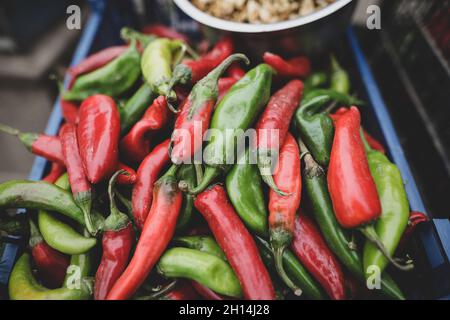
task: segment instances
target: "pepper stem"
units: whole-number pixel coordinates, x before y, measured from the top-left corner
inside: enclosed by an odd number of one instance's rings
[[[300,296],[302,294],[302,290],[292,282],[292,281],[286,273],[283,266],[283,255],[285,247],[286,246],[279,246],[274,249],[274,257],[276,270],[283,281],[293,292],[296,296]]]
[[[19,130],[4,124],[1,124],[0,122],[0,131],[10,135],[18,136],[20,133],[20,131]]]
[[[120,174],[129,175],[128,171],[122,170],[117,170],[111,178],[109,182],[108,188],[108,192],[110,204],[110,214],[105,221],[105,230],[112,231],[119,231],[125,228],[129,225],[130,221],[127,215],[121,212],[117,207],[115,200],[115,192],[114,188],[117,179]]]
[[[360,129],[360,133],[361,139],[363,143],[366,153],[369,153],[374,151],[371,147],[367,141],[367,139],[365,137],[364,132],[362,126]]]
[[[414,264],[410,263],[403,265],[401,264],[397,261],[398,259],[393,258],[386,249],[386,248],[379,238],[377,234],[373,225],[374,224],[371,224],[360,227],[359,229],[367,239],[375,245],[382,253],[388,260],[390,262],[397,268],[402,271],[408,271],[414,269]]]
[[[189,185],[187,181],[181,180],[179,183],[179,189],[190,194],[195,195],[201,192],[207,188],[212,182],[221,172],[221,170],[217,167],[206,166],[202,180],[198,183],[196,187],[192,189],[189,188]]]
[[[209,83],[212,82],[217,86],[217,82],[220,76],[229,68],[231,64],[239,60],[243,61],[247,66],[250,62],[246,55],[240,53],[236,53],[229,56],[224,60],[214,69],[207,74],[204,78],[199,81],[199,84]]]
[[[91,235],[95,236],[98,230],[96,230],[92,221],[91,213],[92,201],[92,195],[90,190],[83,192],[79,192],[74,195],[74,199],[77,204],[83,212],[86,228]]]
[[[43,239],[41,233],[40,233],[38,228],[34,222],[33,223],[32,219],[29,219],[30,232],[29,245],[32,248],[43,241]]]
[[[166,285],[161,288],[154,293],[150,295],[138,297],[137,296],[136,300],[154,300],[158,299],[172,291],[175,287],[177,283],[177,280],[173,280],[173,281]]]
[[[203,169],[201,164],[194,164],[195,174],[196,172],[196,179],[198,185],[203,179]]]
[[[271,158],[269,154],[263,154],[263,152],[259,151],[258,154],[258,167],[262,178],[265,183],[275,192],[279,195],[282,196],[288,196],[292,193],[287,193],[283,191],[277,186],[271,173],[270,172],[270,167],[271,169],[270,162]]]

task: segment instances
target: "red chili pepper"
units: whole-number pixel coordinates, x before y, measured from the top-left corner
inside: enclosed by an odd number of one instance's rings
[[[65,166],[57,162],[52,162],[51,167],[49,172],[42,180],[47,182],[52,183],[56,182],[59,177],[65,172]]]
[[[197,60],[185,60],[175,67],[170,85],[171,88],[176,84],[186,85],[187,84],[194,84],[203,78],[229,56],[233,53],[234,49],[233,43],[230,37],[225,37],[219,41],[212,50]]]
[[[260,117],[255,127],[257,132],[258,165],[262,178],[271,189],[282,195],[283,194],[276,185],[270,172],[271,166],[271,160],[273,156],[278,154],[280,147],[284,143],[289,127],[290,121],[295,111],[298,107],[301,99],[303,88],[303,83],[299,80],[292,80],[274,94],[270,99],[267,106]]]
[[[29,151],[36,155],[41,156],[47,159],[52,162],[57,162],[64,165],[64,158],[61,149],[61,145],[58,137],[35,133],[27,132],[22,132],[14,128],[10,127],[6,125],[0,124],[0,131],[8,134],[16,136]]]
[[[116,170],[121,170],[126,171],[127,174],[120,174],[117,179],[117,183],[120,184],[130,185],[135,183],[137,178],[137,174],[135,170],[132,168],[122,163],[118,163]]]
[[[287,60],[284,59],[280,56],[269,52],[265,52],[263,56],[264,62],[268,64],[276,70],[278,76],[290,78],[295,78],[299,77],[304,78],[310,73],[311,69],[310,62],[307,57],[300,56]]]
[[[104,300],[111,288],[126,268],[130,253],[131,248],[134,242],[134,232],[132,224],[127,215],[119,211],[116,205],[114,197],[114,184],[119,175],[125,173],[125,171],[117,171],[112,177],[109,183],[108,193],[110,200],[110,214],[105,221],[104,231],[102,241],[102,246],[103,252],[101,261],[96,273],[95,280],[95,285],[94,296],[95,300]]]
[[[68,123],[77,123],[78,121],[78,105],[74,102],[65,100],[61,98],[60,101],[60,106],[61,110],[64,120]]]
[[[239,64],[240,63],[235,62],[228,68],[227,73],[228,77],[234,78],[237,80],[238,80],[245,76],[246,73],[244,69],[243,70]]]
[[[340,224],[346,228],[354,228],[362,226],[371,222],[379,217],[381,213],[381,207],[376,187],[370,172],[364,147],[360,134],[360,115],[359,110],[355,107],[351,107],[348,111],[340,116],[335,122],[335,134],[331,153],[327,181],[336,217]]]
[[[120,133],[120,116],[116,105],[113,99],[105,95],[96,94],[90,97],[81,104],[79,112],[79,120],[77,132],[81,158],[89,181],[94,184],[110,177],[117,167],[118,161],[118,145]]]
[[[63,155],[64,155],[65,163],[74,200],[83,212],[87,230],[92,234],[96,234],[91,218],[92,194],[91,186],[85,174],[79,150],[79,145],[76,132],[76,125],[72,124],[66,123],[61,128],[59,133]]]
[[[161,24],[152,24],[143,27],[141,31],[145,34],[149,34],[154,35],[158,37],[162,37],[177,40],[181,40],[185,42],[186,43],[190,43],[189,39],[186,35],[181,33],[174,29]]]
[[[43,239],[38,228],[30,218],[29,222],[30,226],[30,235],[29,244],[34,261],[40,278],[47,287],[54,288],[61,287],[66,274],[66,270],[69,265],[69,257],[50,247]]]
[[[214,185],[197,196],[194,204],[196,208],[206,220],[216,240],[222,249],[241,283],[245,299],[256,300],[271,300],[275,299],[275,292],[269,274],[262,261],[255,243],[252,237],[234,210],[227,197],[225,190],[220,185]]]
[[[127,268],[117,281],[107,296],[107,300],[120,300],[129,298],[139,287],[146,279],[151,270],[162,254],[173,236],[175,229],[177,219],[181,208],[183,196],[177,185],[176,174],[177,166],[172,166],[164,176],[159,179],[154,188],[153,193],[153,200],[150,212],[144,226],[133,256]]]
[[[192,286],[198,294],[202,297],[207,300],[234,300],[233,298],[229,297],[225,297],[216,293],[214,291],[195,281],[191,281]]]
[[[150,153],[150,142],[151,134],[163,128],[167,122],[168,118],[168,110],[165,96],[159,96],[146,111],[141,120],[136,123],[130,131],[120,142],[120,147],[121,153],[131,162],[139,163]]]
[[[385,154],[385,150],[382,144],[374,138],[367,132],[363,128],[363,133],[366,140],[371,148],[375,150],[379,151]],[[342,107],[341,107],[332,114],[329,116],[333,119],[334,123],[341,115],[345,114],[348,110],[348,108]]]
[[[162,300],[198,300],[198,295],[196,291],[192,288],[192,286],[185,282],[183,282],[180,284],[177,283],[177,287],[173,290],[165,295],[165,296],[160,299]]]
[[[340,300],[345,299],[345,285],[343,272],[339,263],[326,243],[319,231],[310,218],[300,213],[295,221],[294,235],[291,246],[293,251],[303,265],[322,286],[331,298],[335,300]]]
[[[87,57],[82,61],[76,65],[69,68],[68,72],[71,76],[70,83],[68,87],[70,89],[78,76],[82,74],[90,72],[99,68],[105,65],[117,57],[125,51],[129,46],[113,46],[104,49],[93,54]]]
[[[227,58],[218,66],[194,86],[189,96],[183,102],[180,108],[180,112],[176,120],[174,130],[171,139],[170,156],[173,163],[178,164],[185,163],[191,160],[193,155],[202,147],[203,137],[208,128],[212,112],[217,100],[219,91],[218,86],[219,77],[224,73],[231,63],[239,59],[248,62],[248,60],[243,54],[233,54]]]
[[[231,77],[223,77],[219,79],[218,84],[218,88],[219,92],[218,96],[217,101],[220,101],[223,97],[228,91],[238,80],[237,78]]]
[[[286,282],[296,295],[300,295],[301,291],[288,277],[283,267],[282,257],[286,246],[290,244],[293,235],[295,216],[300,205],[302,185],[301,176],[301,168],[300,153],[298,145],[294,137],[287,131],[284,143],[281,148],[277,165],[275,169],[274,179],[276,184],[286,195],[282,195],[271,189],[269,193],[269,222],[270,240],[274,255],[276,269],[285,282]]]
[[[408,224],[406,229],[402,236],[398,246],[398,250],[402,250],[406,245],[419,224],[429,221],[429,219],[427,215],[421,212],[413,211],[410,214]]]
[[[135,221],[138,228],[141,229],[145,222],[152,205],[152,201],[154,184],[158,177],[160,172],[163,168],[170,160],[168,152],[169,140],[166,140],[155,147],[152,151],[142,162],[138,169],[136,181],[132,193],[132,210]]]

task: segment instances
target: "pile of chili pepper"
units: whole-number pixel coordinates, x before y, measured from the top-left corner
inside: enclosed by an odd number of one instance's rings
[[[18,258],[9,279],[9,299],[94,299],[99,300],[150,299],[277,299],[286,291],[285,298],[350,299],[349,287],[368,284],[376,267],[380,275],[381,290],[371,294],[393,299],[405,299],[402,291],[389,274],[393,268],[410,270],[413,262],[394,255],[402,254],[415,226],[428,220],[423,213],[411,214],[401,175],[381,143],[374,139],[361,125],[361,101],[351,94],[350,76],[333,55],[330,60],[330,69],[312,72],[309,58],[301,56],[288,58],[266,51],[259,65],[241,53],[235,53],[232,38],[221,38],[209,51],[202,42],[202,55],[197,55],[188,37],[162,25],[151,25],[140,32],[126,28],[122,32],[126,45],[105,48],[69,69],[70,85],[62,91],[61,106],[65,120],[56,136],[24,132],[0,123],[0,131],[16,136],[31,152],[48,160],[48,171],[41,181],[11,180],[0,184],[0,209],[25,208],[27,212],[16,218],[0,218],[0,232],[17,233],[29,238],[29,246]],[[241,151],[237,143],[240,133],[253,128],[256,136]]]

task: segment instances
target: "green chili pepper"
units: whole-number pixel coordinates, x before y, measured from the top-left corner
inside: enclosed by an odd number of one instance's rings
[[[9,296],[11,300],[84,300],[89,299],[90,295],[89,289],[87,287],[83,282],[79,288],[74,288],[70,289],[65,287],[51,290],[44,287],[38,283],[31,272],[30,263],[30,258],[29,254],[25,253],[17,261],[11,273],[9,281]]]
[[[380,240],[390,255],[394,254],[403,233],[407,226],[409,218],[409,204],[400,172],[396,165],[390,162],[385,155],[378,151],[371,149],[365,139],[363,133],[360,134],[365,145],[370,171],[376,185],[382,209],[382,213],[375,225],[375,230]],[[385,256],[375,245],[366,240],[363,253],[363,265],[366,272],[370,266],[377,266],[382,273],[388,264],[388,260]],[[412,268],[412,264],[408,265]]]
[[[221,100],[215,110],[211,120],[210,128],[215,130],[213,131],[208,144],[203,153],[206,167],[202,181],[195,188],[188,191],[194,194],[201,193],[220,173],[228,168],[228,163],[235,163],[233,158],[237,147],[235,141],[245,140],[240,134],[250,127],[269,100],[272,78],[274,71],[268,64],[261,64],[251,70],[242,78],[232,86],[225,96]]]
[[[169,92],[169,84],[172,77],[172,66],[176,60],[180,58],[180,53],[184,55],[185,46],[183,42],[178,40],[173,40],[165,38],[158,38],[147,45],[143,53],[141,61],[141,67],[143,75],[147,82],[158,95],[168,96],[169,99],[176,99],[176,95],[173,91]]]
[[[304,142],[317,162],[326,167],[328,166],[334,134],[334,127],[332,119],[325,113],[320,111],[326,102],[336,101],[344,105],[360,104],[360,102],[352,97],[329,89],[315,89],[307,94],[302,100],[301,104],[295,114],[294,123]]]
[[[70,226],[60,221],[44,210],[40,210],[38,214],[38,222],[41,233],[46,243],[53,248],[63,253],[73,255],[87,252],[95,246],[97,242],[95,238],[82,236]]]
[[[304,96],[308,94],[312,90],[322,86],[325,85],[328,80],[328,78],[327,73],[319,71],[321,72],[317,72],[313,73],[306,78],[304,82],[303,93]]]
[[[330,87],[331,89],[344,94],[348,94],[350,90],[350,82],[348,74],[340,65],[336,59],[334,55],[332,55],[331,58],[331,68]]]
[[[345,232],[339,224],[335,216],[330,196],[328,190],[326,176],[325,172],[319,164],[315,161],[302,141],[299,140],[300,149],[305,163],[303,182],[306,188],[306,191],[312,205],[312,212],[326,241],[330,248],[347,269],[361,281],[365,281],[362,262],[360,257],[355,249],[355,245],[350,242]],[[391,278],[387,274],[383,274],[381,285],[383,293],[388,296],[395,299],[404,299],[402,292]]]
[[[147,109],[151,104],[155,98],[155,94],[152,88],[148,84],[144,83],[141,86],[125,104],[120,110],[121,126],[121,135],[124,136],[132,128],[135,123],[139,121]]]
[[[194,198],[191,194],[187,193],[183,193],[183,203],[182,208],[177,221],[176,230],[178,231],[182,230],[187,227],[191,219],[194,208]],[[193,164],[187,164],[180,167],[177,174],[180,180],[186,181],[190,189],[191,188],[195,187],[196,183],[196,173],[195,168]]]
[[[227,175],[226,180],[226,189],[231,202],[239,215],[248,228],[261,237],[268,238],[268,227],[267,222],[268,216],[265,199],[264,198],[262,181],[257,164],[250,164],[249,151],[247,150],[233,167]]]
[[[327,295],[323,291],[314,279],[310,276],[306,270],[297,259],[295,255],[288,249],[286,249],[283,254],[283,264],[286,271],[292,281],[301,288],[303,293],[309,298],[317,300],[322,300],[327,299]],[[257,236],[255,237],[257,245],[261,253],[262,258],[266,260],[266,265],[268,265],[271,270],[275,270],[275,264],[271,247],[267,241]]]
[[[239,281],[230,265],[223,260],[213,255],[193,249],[183,248],[173,248],[166,251],[160,260],[157,266],[158,272],[163,276],[167,278],[187,278],[198,282],[216,292],[227,296],[240,298],[242,295],[242,290]]]
[[[184,236],[182,237],[178,237],[174,239],[174,244],[187,247],[191,249],[195,249],[204,252],[218,257],[225,261],[227,261],[226,257],[222,250],[213,237],[209,236]]]
[[[60,221],[44,210],[40,210],[38,214],[38,219],[39,229],[46,243],[53,248],[63,253],[72,255],[76,254],[80,254],[88,251],[96,245],[96,239],[89,237],[88,238],[81,235],[70,226]],[[67,173],[64,173],[54,184],[65,190],[70,190],[70,185]]]
[[[71,90],[63,93],[63,100],[83,100],[94,94],[103,94],[114,97],[118,97],[129,89],[136,81],[139,77],[140,73],[140,69],[139,65],[140,61],[140,56],[136,45],[136,41],[132,40],[128,49],[118,57],[104,66],[96,70],[81,76],[76,80]]]
[[[43,210],[54,211],[62,214],[76,221],[82,225],[85,225],[83,213],[74,201],[71,193],[47,182],[39,181],[15,180],[11,180],[0,184],[0,208],[21,208]],[[92,216],[98,230],[102,227],[104,219],[100,214],[96,213]]]

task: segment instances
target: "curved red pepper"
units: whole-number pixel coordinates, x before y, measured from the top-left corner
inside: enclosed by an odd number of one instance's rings
[[[278,193],[282,194],[274,181],[270,172],[270,163],[271,157],[278,154],[280,147],[284,143],[289,127],[290,121],[295,111],[298,107],[301,99],[303,88],[303,83],[299,80],[292,80],[274,94],[270,99],[267,106],[260,117],[255,127],[257,132],[258,166],[264,181],[274,190]],[[296,144],[295,139],[292,143]]]
[[[141,229],[145,222],[148,214],[152,205],[153,189],[154,184],[158,177],[160,172],[166,164],[170,161],[168,152],[169,140],[166,140],[155,147],[152,151],[142,162],[138,169],[136,181],[133,188],[132,195],[132,210],[135,221],[138,228]]]
[[[188,97],[183,102],[180,108],[180,112],[176,120],[173,133],[171,139],[170,155],[172,162],[176,164],[189,163],[195,153],[202,147],[203,137],[209,126],[211,115],[218,98],[219,90],[218,84],[220,75],[228,68],[231,63],[239,59],[246,61],[248,64],[248,60],[243,54],[234,54],[225,59],[224,61],[194,86]]]
[[[175,227],[182,203],[182,193],[178,188],[176,178],[176,168],[174,165],[155,185],[153,192],[153,200],[150,212],[144,226],[136,247],[135,252],[127,268],[117,281],[107,296],[107,300],[120,300],[129,298],[139,287],[146,279],[151,270],[162,254],[172,238],[175,231]]]
[[[241,283],[245,299],[256,300],[271,300],[275,299],[275,292],[269,274],[262,261],[255,243],[252,237],[234,210],[227,197],[225,190],[220,185],[214,185],[197,196],[194,204],[196,208],[206,220],[216,240],[222,249]]]
[[[105,65],[123,53],[129,46],[113,46],[104,49],[93,54],[87,57],[82,61],[76,65],[69,68],[68,72],[71,76],[70,83],[68,87],[70,89],[76,79],[79,75],[93,71]]]
[[[181,40],[185,42],[186,43],[190,43],[189,39],[186,35],[181,33],[174,29],[161,24],[150,24],[152,25],[147,25],[142,28],[142,33],[147,34],[154,35],[158,37],[162,37],[177,40]]]
[[[270,240],[274,254],[275,264],[278,272],[283,279],[297,295],[301,295],[301,290],[289,279],[284,270],[282,260],[284,249],[291,242],[294,230],[294,226],[295,216],[300,205],[302,185],[301,176],[301,168],[300,153],[298,145],[294,137],[287,131],[280,153],[274,176],[275,183],[286,195],[282,195],[271,189],[269,193],[269,222]]]
[[[91,183],[95,184],[105,179],[109,178],[117,167],[118,161],[118,145],[120,133],[120,116],[116,105],[113,99],[105,95],[96,94],[90,97],[81,104],[79,112],[79,121],[77,129],[77,133],[80,153],[86,173],[86,175]]]
[[[34,262],[40,278],[47,287],[56,288],[61,286],[65,277],[67,268],[69,265],[69,257],[58,251],[50,247],[42,238],[36,225],[30,219],[30,238],[29,243]]]
[[[130,184],[134,184],[137,178],[137,174],[135,170],[132,168],[122,163],[118,163],[116,170],[122,170],[127,172],[127,174],[120,174],[117,179],[117,183],[120,184],[128,185]]]
[[[303,78],[307,76],[311,72],[311,68],[309,58],[301,56],[293,58],[289,60],[285,60],[280,56],[269,52],[265,52],[263,56],[264,62],[270,65],[276,71],[278,76],[283,77],[292,78],[296,78],[300,77]]]
[[[381,213],[381,206],[375,184],[370,172],[364,147],[360,134],[360,114],[358,109],[353,106],[345,113],[340,116],[335,122],[335,134],[330,159],[327,179],[330,193],[336,217],[340,224],[346,228],[354,228],[368,223],[378,218]]]
[[[91,234],[95,233],[94,227],[90,216],[92,201],[92,191],[91,185],[86,176],[83,167],[83,165],[79,150],[79,145],[76,132],[76,125],[67,123],[61,127],[59,134],[60,140],[68,175],[72,193],[77,204],[82,210],[85,218],[86,227]]]
[[[52,162],[51,167],[49,173],[41,180],[51,183],[55,183],[60,176],[65,172],[65,166],[57,162]]]
[[[168,118],[167,104],[165,96],[159,96],[146,111],[141,120],[136,123],[130,131],[120,142],[120,150],[122,155],[132,162],[139,163],[150,153],[150,134],[163,128],[167,122]]]
[[[111,288],[127,266],[131,248],[134,242],[134,229],[128,217],[117,209],[114,198],[114,185],[117,178],[121,171],[118,171],[110,180],[108,192],[110,200],[110,215],[105,221],[105,228],[102,240],[102,247],[103,251],[101,261],[96,273],[95,279],[94,296],[95,300],[104,300]]]
[[[343,272],[339,263],[326,243],[319,231],[310,218],[305,215],[300,213],[295,221],[294,235],[291,246],[293,251],[303,265],[322,286],[331,298],[335,300],[340,300],[345,299],[345,285]]]
[[[429,221],[429,219],[427,215],[421,212],[415,211],[411,211],[410,214],[408,223],[407,227],[402,236],[399,243],[397,250],[402,250],[406,245],[419,224]]]

